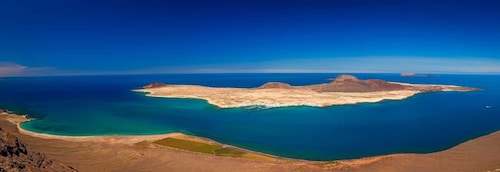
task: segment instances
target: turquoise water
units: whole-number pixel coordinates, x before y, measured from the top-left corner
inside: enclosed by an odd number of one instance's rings
[[[434,77],[401,77],[396,74],[356,74],[360,79],[377,78],[393,81],[414,83],[449,84],[483,88],[483,91],[469,92],[445,92],[422,94],[400,101],[385,101],[378,103],[367,103],[320,108],[310,107],[292,107],[261,110],[239,108],[221,109],[208,104],[204,100],[154,98],[130,91],[154,81],[158,81],[175,84],[197,84],[211,86],[255,87],[269,81],[289,82],[293,85],[301,85],[328,82],[328,78],[335,78],[337,74],[192,74],[184,75],[81,76],[75,77],[40,77],[6,78],[0,81],[0,107],[20,113],[25,113],[37,120],[21,124],[23,128],[31,131],[61,135],[108,135],[151,134],[179,132],[205,137],[224,143],[252,150],[286,157],[313,160],[326,160],[345,159],[396,153],[426,153],[446,149],[468,140],[499,130],[500,126],[500,76],[458,75],[442,75]]]

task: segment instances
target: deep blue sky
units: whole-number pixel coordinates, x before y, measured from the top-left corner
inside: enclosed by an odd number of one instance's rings
[[[57,75],[80,74],[148,73],[261,72],[398,72],[407,71],[431,73],[500,73],[500,1],[426,1],[418,0],[412,1],[348,0],[344,1],[324,0],[249,0],[205,1],[185,0],[181,1],[109,0],[3,0],[0,4],[0,75]]]

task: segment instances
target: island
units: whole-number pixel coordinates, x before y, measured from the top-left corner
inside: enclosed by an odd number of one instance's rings
[[[379,102],[383,100],[399,100],[407,98],[419,93],[449,91],[474,91],[480,89],[474,88],[450,85],[413,84],[392,82],[376,79],[361,80],[352,75],[342,74],[334,79],[329,83],[317,84],[301,86],[293,86],[287,83],[275,82],[270,82],[256,88],[231,88],[211,87],[196,85],[171,85],[158,82],[154,82],[140,89],[133,90],[139,92],[146,92],[148,96],[154,97],[177,98],[192,98],[205,100],[209,103],[221,108],[256,107],[273,108],[278,107],[301,106],[323,107],[337,105]]]
[[[400,74],[400,76],[405,77],[434,77],[438,75],[433,74],[418,74],[410,72],[404,72]]]
[[[403,72],[399,75],[405,77],[412,76],[416,76],[416,74],[412,72]]]

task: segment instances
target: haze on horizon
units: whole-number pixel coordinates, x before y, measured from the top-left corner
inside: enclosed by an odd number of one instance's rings
[[[121,74],[192,73],[316,73],[333,72],[370,73],[397,73],[401,72],[438,73],[500,74],[500,1],[490,0],[425,1],[367,0],[339,1],[331,0],[275,0],[205,1],[197,0],[175,1],[93,0],[49,0],[45,1],[29,0],[6,0],[0,4],[0,76],[19,76]]]

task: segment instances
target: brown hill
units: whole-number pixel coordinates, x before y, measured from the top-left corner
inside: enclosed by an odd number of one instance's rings
[[[142,87],[145,89],[152,88],[157,88],[167,86],[167,84],[159,82],[153,82],[150,84]]]
[[[78,171],[73,168],[69,166],[53,161],[49,159],[43,154],[32,150],[23,143],[16,137],[8,133],[0,128],[0,171],[23,171],[27,172],[34,171],[44,171],[48,172],[55,171],[65,171],[63,172]]]
[[[356,77],[352,75],[344,74],[342,74],[338,76],[335,79],[334,78],[332,82],[355,82],[360,80]]]
[[[257,88],[260,89],[268,89],[272,88],[287,89],[291,89],[294,87],[290,85],[290,84],[278,82],[269,82]]]
[[[401,90],[406,88],[406,86],[398,84],[386,82],[386,81],[376,79],[362,80],[357,79],[355,76],[343,74],[334,79],[331,83],[326,84],[322,84],[307,86],[311,89],[320,92],[365,92],[384,91]]]

